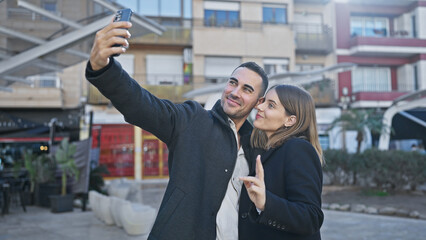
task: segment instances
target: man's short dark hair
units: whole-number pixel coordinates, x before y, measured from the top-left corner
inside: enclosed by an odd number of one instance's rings
[[[262,79],[262,87],[259,98],[260,97],[263,97],[268,87],[268,77],[264,69],[254,62],[245,62],[238,66],[234,71],[239,68],[242,67],[247,68],[253,71],[259,75]]]

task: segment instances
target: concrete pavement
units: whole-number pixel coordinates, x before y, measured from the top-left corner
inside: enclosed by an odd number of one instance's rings
[[[20,207],[16,207],[12,208],[10,214],[0,217],[0,240],[43,240],[47,239],[52,240],[66,240],[77,239],[100,240],[114,240],[118,239],[127,240],[142,240],[147,238],[147,235],[137,236],[130,236],[126,234],[124,230],[115,226],[108,226],[95,217],[92,211],[83,212],[79,209],[74,209],[74,212],[64,213],[51,213],[49,209],[31,206],[25,214]],[[418,240],[423,239],[426,234],[426,221],[413,219],[373,215],[325,210],[325,220],[322,230],[322,239],[327,240],[401,240]]]
[[[123,240],[144,240],[148,236],[128,236],[123,229],[115,226],[108,226],[94,216],[92,211],[83,212],[79,209],[75,208],[73,212],[63,213],[51,213],[50,209],[33,206],[28,206],[26,214],[17,204],[12,205],[9,214],[0,217],[0,240],[43,240],[47,239],[52,240],[69,240],[73,239],[102,240],[114,240],[118,239]],[[426,220],[411,219],[407,218],[385,216],[336,211],[328,210],[324,210],[325,216],[325,220],[321,230],[323,240],[416,240],[425,239],[426,233]],[[142,190],[131,194],[134,200],[151,206],[158,210],[167,182],[158,182],[154,181],[141,184],[140,189]]]
[[[321,229],[322,235],[322,239],[327,240],[418,240],[425,239],[426,233],[426,220],[413,219],[397,217],[375,215],[336,211],[324,210],[325,216],[325,220]]]

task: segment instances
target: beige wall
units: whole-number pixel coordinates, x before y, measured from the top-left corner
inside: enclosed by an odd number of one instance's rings
[[[182,56],[183,54],[183,50],[181,49],[173,49],[159,46],[154,48],[146,47],[136,47],[133,49],[128,51],[127,53],[129,54],[133,54],[134,56],[134,67],[135,65],[134,74],[134,78],[139,82],[145,80],[146,72],[146,55],[154,54],[163,55],[177,55]],[[166,67],[168,66],[163,66]]]
[[[85,70],[87,61],[83,61],[83,62],[67,68],[63,70],[63,72],[58,74],[61,80],[62,89],[63,95],[63,108],[75,108],[81,106],[80,102],[82,97],[87,95],[87,82],[85,76]]]
[[[294,49],[294,36],[292,31],[290,25],[266,25],[262,24],[262,3],[270,3],[287,4],[288,21],[291,23],[293,7],[292,1],[288,0],[284,1],[270,0],[252,0],[250,1],[234,1],[240,3],[240,17],[242,24],[242,28],[221,28],[197,26],[193,30],[193,43],[194,67],[193,65],[194,75],[204,75],[204,56],[235,57],[241,57],[243,62],[252,60],[262,65],[263,58],[286,58],[290,60],[290,69],[294,69],[294,62],[295,58]],[[204,8],[203,1],[199,0],[193,0],[193,13],[194,19],[202,19],[204,16]]]

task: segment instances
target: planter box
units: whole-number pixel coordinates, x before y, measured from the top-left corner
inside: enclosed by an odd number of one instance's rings
[[[36,205],[38,206],[47,207],[51,207],[50,203],[49,196],[53,195],[57,195],[60,194],[61,188],[60,184],[52,183],[45,183],[41,184],[36,185],[36,192],[35,196],[36,200]]]
[[[68,212],[73,211],[73,207],[74,195],[72,194],[68,194],[63,196],[61,195],[52,195],[49,197],[50,201],[51,208],[51,212],[55,213]]]

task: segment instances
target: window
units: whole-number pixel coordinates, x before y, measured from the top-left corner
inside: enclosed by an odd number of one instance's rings
[[[412,33],[413,37],[412,35],[413,38],[417,38],[417,32],[416,27],[417,29],[416,22],[416,17],[414,14],[411,18],[411,26],[413,34]]]
[[[43,8],[48,11],[50,12],[54,12],[52,13],[56,12],[56,2],[43,2]]]
[[[240,8],[239,3],[229,2],[224,2],[204,1],[204,25],[212,27],[240,27],[240,12],[239,14]]]
[[[415,64],[413,67],[413,73],[414,89],[415,91],[419,90],[419,85],[418,72],[418,68]]]
[[[371,68],[373,67],[359,67],[352,71],[352,92],[356,93],[357,92],[387,92],[391,91],[391,86],[390,69],[385,67]]]
[[[42,5],[43,9],[44,9],[54,14],[57,14],[57,6],[56,2],[54,2],[50,0],[42,2]],[[41,16],[41,19],[45,21],[51,21],[51,19],[47,17],[43,16]]]
[[[319,135],[319,142],[322,149],[325,150],[329,149],[329,142],[330,144],[329,136],[327,135]]]
[[[267,4],[263,5],[263,21],[264,23],[275,24],[285,24],[287,23],[287,19],[286,6],[284,5]]]
[[[27,77],[27,79],[33,82],[32,87],[39,88],[59,88],[60,86],[60,81],[59,77],[56,76],[56,74],[48,74],[44,75],[39,75],[31,76]]]
[[[183,66],[184,68],[183,60],[183,56],[177,55],[146,55],[146,61],[147,83],[151,85],[183,85]]]
[[[191,18],[192,15],[190,3],[190,0],[184,0],[183,2],[180,0],[151,0],[147,1],[133,0],[113,0],[116,2],[126,7],[130,8],[134,11],[143,15],[150,16],[176,17]],[[182,16],[182,8],[183,10],[183,16]]]
[[[283,73],[288,71],[289,60],[287,59],[270,58],[266,58],[263,60],[264,68],[265,72],[269,75],[275,74],[278,73]]]
[[[293,27],[297,34],[298,33],[323,33],[322,16],[321,14],[304,12],[297,12],[295,13],[294,14],[294,19],[295,25],[294,23]]]
[[[308,71],[319,70],[323,68],[323,65],[319,64],[296,64],[295,69],[296,72],[301,72]]]
[[[235,57],[205,57],[205,69],[204,73],[205,73],[206,82],[214,83],[225,82],[226,82],[231,75],[234,70],[241,64],[241,58]]]
[[[384,37],[388,36],[389,29],[388,24],[388,20],[387,18],[379,17],[351,17],[351,27],[350,32],[351,30],[351,36],[356,36],[379,37]]]
[[[39,83],[39,87],[42,88],[55,88],[57,84],[57,79],[55,78],[40,78]]]
[[[122,54],[117,57],[116,58],[117,61],[119,61],[123,69],[131,76],[135,75],[134,74],[134,56],[135,55],[126,53],[127,54]]]

